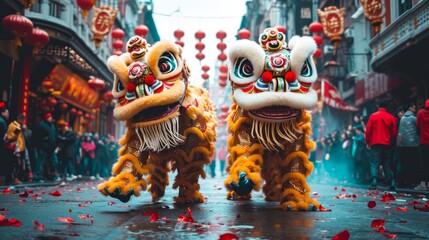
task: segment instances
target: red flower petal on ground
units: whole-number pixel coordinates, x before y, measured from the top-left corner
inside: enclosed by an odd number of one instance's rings
[[[9,188],[5,188],[2,192],[4,194],[10,194],[11,189],[8,187]]]
[[[8,211],[10,209],[6,208],[0,208],[0,211]],[[1,215],[0,214],[0,216],[1,216]],[[0,219],[0,221],[1,221],[1,220]]]
[[[408,211],[408,208],[404,207],[396,207],[395,210],[398,211]]]
[[[78,192],[82,191],[82,190],[79,186],[77,189]]]
[[[341,190],[342,192],[346,192],[346,189],[342,188]]]
[[[325,208],[321,205],[319,205],[319,211],[324,212],[330,212],[333,210]]]
[[[44,224],[39,223],[38,221],[34,221],[34,229],[36,230],[45,231],[45,227]]]
[[[378,232],[386,232],[386,231],[384,227],[380,227],[378,230]]]
[[[18,201],[20,202],[23,203],[21,202],[26,202],[26,200],[25,199],[22,199]]]
[[[39,194],[35,194],[31,197],[34,198],[40,197],[39,196]]]
[[[29,194],[26,190],[25,192],[19,195],[19,197],[26,198],[30,195]]]
[[[75,221],[69,217],[68,218],[60,217],[56,217],[55,219],[62,222],[68,223],[72,223]]]
[[[156,212],[150,211],[146,211],[142,214],[145,216],[150,216],[150,222],[156,222],[158,220],[159,216],[160,215]]]
[[[80,234],[76,233],[69,233],[69,236],[80,236]]]
[[[184,215],[180,215],[178,218],[178,221],[181,222],[189,222],[196,223],[198,222],[193,219],[193,217],[192,212],[189,206],[187,209],[188,215],[189,216]]]
[[[338,194],[340,195],[336,195],[335,198],[340,199],[341,198],[345,198],[346,196],[346,194]]]
[[[107,205],[112,206],[114,204],[116,204],[116,202],[112,201],[107,203],[109,204]]]
[[[339,233],[334,236],[333,236],[332,240],[348,240],[350,238],[350,234],[348,230],[345,230]]]
[[[425,212],[429,212],[429,205],[424,205],[423,207],[419,207],[415,205],[414,204],[414,209],[420,211]]]
[[[334,187],[334,190],[338,190],[338,187]]]
[[[87,219],[91,217],[91,215],[90,214],[84,215],[79,214],[80,219]]]
[[[26,190],[29,194],[34,192],[32,191],[34,190],[28,189],[30,190]]]
[[[398,237],[397,236],[396,234],[390,234],[386,233],[382,235],[384,236],[384,237],[393,239]]]
[[[223,234],[219,236],[219,240],[239,240],[239,238],[236,234],[230,233],[227,233]]]
[[[53,196],[58,197],[62,195],[60,191],[56,190],[56,191],[49,193],[49,194]]]
[[[373,228],[379,228],[384,227],[385,219],[376,219],[372,221],[371,226]]]
[[[11,218],[9,221],[4,215],[0,215],[0,226],[9,226],[18,227],[22,226],[22,223],[21,222],[14,218]]]
[[[370,209],[375,207],[376,206],[376,202],[374,201],[369,201],[367,204],[368,208],[370,208]]]
[[[390,193],[385,193],[382,197],[380,201],[383,202],[391,201],[392,200],[396,200],[396,198]]]
[[[70,209],[67,211],[70,213],[73,211]]]

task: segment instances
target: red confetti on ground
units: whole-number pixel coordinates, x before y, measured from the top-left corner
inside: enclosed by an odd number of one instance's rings
[[[341,190],[342,192],[346,192],[346,189],[342,188]]]
[[[4,194],[10,194],[11,189],[8,187],[9,188],[5,188],[2,192]]]
[[[226,233],[224,234],[223,234],[219,236],[219,240],[239,240],[238,236],[232,233]]]
[[[67,211],[70,213],[73,211],[70,209]]]
[[[345,230],[335,235],[332,239],[333,240],[348,240],[350,238],[350,234],[348,230]]]
[[[374,201],[369,201],[367,204],[368,208],[370,208],[370,209],[375,207],[376,206],[376,202]]]
[[[72,223],[75,221],[69,217],[67,218],[60,217],[56,217],[55,219],[62,222],[68,223]]]
[[[334,190],[338,190],[338,187],[334,187]]]
[[[22,226],[22,223],[16,219],[15,218],[7,219],[4,215],[0,215],[0,226],[9,226],[18,227]]]
[[[31,197],[34,198],[40,197],[39,196],[39,194],[35,194]]]
[[[122,223],[119,221],[115,221],[115,225],[116,224],[118,225]]]
[[[87,219],[91,217],[91,215],[89,214],[85,215],[81,215],[79,214],[80,219]]]
[[[198,222],[194,220],[192,214],[192,212],[189,206],[187,209],[187,211],[189,216],[184,215],[180,215],[178,218],[178,221],[181,222],[189,222],[196,223]]]
[[[408,208],[404,207],[396,207],[395,210],[398,211],[408,211]]]
[[[56,191],[49,193],[49,194],[53,196],[58,197],[62,195],[60,191],[56,190]]]
[[[92,225],[94,222],[94,217],[91,217],[90,221]]]
[[[80,236],[80,234],[76,233],[69,233],[69,236]]]
[[[358,197],[354,194],[352,195],[348,195],[343,193],[344,194],[340,194],[335,197],[335,198],[339,199],[346,198],[353,198],[354,199]]]
[[[384,237],[392,239],[397,238],[397,235],[395,234],[390,234],[387,233],[383,234]]]
[[[383,202],[387,202],[392,200],[396,200],[396,198],[390,193],[385,193],[382,197],[380,201]]]
[[[321,205],[319,205],[319,211],[324,212],[330,212],[333,210],[325,208]]]
[[[77,190],[78,192],[82,191],[82,189],[78,187]]]
[[[19,197],[26,198],[30,195],[29,194],[26,190],[25,192],[19,195]]]
[[[385,219],[376,219],[372,221],[371,226],[373,228],[379,228],[384,227]]]
[[[43,195],[46,193],[43,191],[40,193]]]
[[[378,230],[378,232],[386,232],[386,231],[384,227],[380,227]]]
[[[45,231],[45,227],[44,224],[39,223],[38,221],[34,221],[34,229],[42,231]]]
[[[0,208],[0,211],[8,211],[10,209],[6,208]]]
[[[414,204],[414,209],[420,211],[425,212],[429,212],[429,205],[424,205],[423,207],[419,207],[415,205],[417,204]]]
[[[158,212],[148,211],[146,211],[142,214],[145,216],[150,216],[150,222],[156,222],[158,220],[159,216]]]
[[[27,190],[26,190],[29,194],[34,192],[32,191],[34,190],[29,189]]]
[[[111,206],[117,203],[113,201],[107,203],[109,204],[107,205]]]
[[[18,201],[20,202],[23,203],[21,202],[26,202],[26,200],[25,199],[22,199]]]

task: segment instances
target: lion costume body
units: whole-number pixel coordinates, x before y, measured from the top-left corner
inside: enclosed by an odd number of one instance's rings
[[[266,200],[280,202],[279,208],[293,210],[313,210],[319,207],[318,203],[309,197],[310,189],[305,179],[311,172],[314,166],[308,159],[309,153],[314,147],[314,143],[309,138],[311,131],[311,115],[305,110],[314,107],[317,101],[317,95],[310,85],[318,78],[312,55],[316,49],[316,44],[312,38],[294,36],[286,46],[285,35],[274,28],[265,29],[259,39],[260,44],[247,40],[239,40],[231,49],[229,54],[230,64],[230,78],[233,90],[231,113],[228,118],[228,129],[231,134],[228,140],[228,147],[229,153],[227,170],[229,175],[224,184],[229,191],[227,198],[232,199],[250,199],[252,190],[260,191],[262,180],[266,180],[263,189]]]
[[[114,165],[112,171],[113,177],[97,187],[103,195],[117,198],[126,203],[132,195],[139,196],[141,190],[147,190],[151,192],[153,203],[164,196],[166,186],[169,184],[168,174],[169,170],[177,170],[173,188],[179,188],[179,195],[173,199],[178,203],[192,202],[204,202],[204,197],[199,191],[199,177],[205,178],[204,165],[209,163],[214,151],[214,143],[216,139],[215,129],[216,125],[213,108],[206,90],[188,84],[189,71],[186,64],[181,57],[182,50],[180,46],[170,41],[161,41],[150,47],[142,37],[134,36],[127,42],[127,52],[119,56],[111,56],[107,63],[109,69],[114,75],[113,95],[118,101],[114,110],[115,118],[125,122],[126,133],[119,142],[122,147],[119,151],[119,159]]]

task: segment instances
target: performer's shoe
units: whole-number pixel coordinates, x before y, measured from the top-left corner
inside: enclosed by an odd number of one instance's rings
[[[254,185],[254,183],[250,180],[247,177],[245,172],[240,172],[239,175],[239,181],[237,185],[237,183],[233,181],[230,185],[232,189],[237,195],[242,196],[248,195],[252,190]]]

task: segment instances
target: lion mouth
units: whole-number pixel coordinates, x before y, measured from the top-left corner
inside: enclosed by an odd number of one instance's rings
[[[146,122],[153,121],[165,118],[169,116],[178,111],[178,110],[180,106],[180,102],[176,102],[170,104],[159,106],[151,107],[143,110],[138,113],[132,118],[132,122],[135,123],[142,122]]]
[[[301,114],[301,110],[299,109],[295,109],[287,107],[281,106],[275,106],[271,107],[267,107],[255,110],[250,110],[249,112],[252,117],[263,120],[264,119],[274,120],[279,121],[287,119],[293,118]]]
[[[271,40],[268,44],[269,47],[273,49],[280,47],[279,46],[279,42],[276,40]]]

